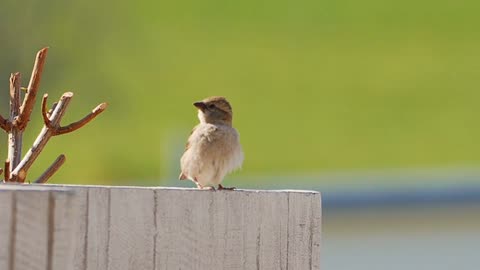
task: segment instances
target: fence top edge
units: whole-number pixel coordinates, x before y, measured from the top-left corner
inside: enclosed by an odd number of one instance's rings
[[[62,188],[67,189],[90,188],[94,188],[117,189],[125,189],[148,190],[163,190],[180,191],[203,192],[213,192],[208,190],[200,190],[196,188],[172,187],[150,186],[117,186],[95,185],[76,185],[54,184],[45,184],[39,185],[35,184],[31,184],[31,186],[40,186],[46,188]],[[320,194],[320,192],[311,190],[297,190],[293,189],[271,190],[266,190],[244,189],[236,189],[233,191],[218,191],[221,192],[230,192],[234,193],[238,192],[247,193],[293,193],[316,194]]]
[[[9,183],[2,183],[4,184],[0,184],[0,192],[17,191],[26,191],[47,192],[51,191],[60,192],[67,192],[67,193],[72,191],[72,189],[66,186],[54,185],[47,185],[31,184]]]

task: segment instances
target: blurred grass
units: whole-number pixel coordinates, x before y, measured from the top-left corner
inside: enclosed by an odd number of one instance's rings
[[[240,131],[246,157],[241,175],[299,173],[359,169],[476,166],[480,165],[480,127],[478,123],[480,90],[480,22],[478,1],[405,1],[399,2],[372,0],[360,1],[180,1],[170,2],[88,1],[76,2],[27,0],[21,2],[5,0],[0,4],[0,60],[0,83],[5,91],[0,95],[1,113],[6,116],[9,72],[21,71],[26,86],[36,50],[44,46],[51,46],[40,92],[49,92],[51,102],[69,89],[76,93],[64,122],[74,121],[103,100],[110,103],[108,110],[88,126],[72,134],[53,138],[31,173],[34,178],[60,153],[66,153],[67,162],[53,180],[60,183],[115,183],[154,184],[161,178],[176,176],[183,143],[197,120],[192,102],[210,95],[226,95],[234,106],[234,123]],[[38,113],[29,128],[25,145],[29,145],[39,129],[41,120]],[[7,147],[2,143],[1,153],[5,153]]]

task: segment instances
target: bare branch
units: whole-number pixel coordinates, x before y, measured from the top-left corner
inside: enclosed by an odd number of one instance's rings
[[[21,81],[21,77],[19,72],[15,72],[17,73],[12,73],[9,80],[10,84],[10,116],[13,117],[11,116],[17,117],[20,113],[20,106],[21,98],[20,91]]]
[[[8,158],[11,163],[10,164],[11,168],[15,168],[19,163],[21,159],[22,149],[22,142],[23,132],[15,123],[18,118],[20,113],[21,93],[20,91],[21,81],[20,73],[15,73],[10,75],[10,115],[9,122],[14,124],[10,126],[8,138]]]
[[[45,126],[49,127],[50,128],[52,127],[51,122],[49,118],[48,112],[47,109],[47,104],[48,94],[44,94],[43,98],[42,99],[41,107],[42,111],[42,115],[44,122]]]
[[[51,105],[53,106],[48,110],[47,115],[49,117],[51,116],[56,107],[58,103],[59,102],[55,102]]]
[[[58,102],[53,104],[49,111],[48,106],[48,94],[44,94],[42,99],[41,110],[44,125],[33,144],[22,159],[22,141],[23,133],[30,120],[35,103],[48,50],[48,48],[42,48],[37,54],[28,86],[29,87],[23,88],[21,86],[19,73],[11,74],[10,81],[10,114],[7,119],[0,115],[0,128],[6,131],[9,139],[8,148],[8,156],[6,161],[4,170],[0,169],[0,173],[4,173],[5,182],[24,182],[27,176],[29,170],[44,148],[52,136],[60,135],[69,133],[79,129],[87,124],[94,119],[107,108],[107,103],[100,104],[84,117],[78,121],[65,126],[60,125],[62,119],[73,96],[73,93],[69,92],[63,94]],[[38,183],[46,183],[50,177],[53,176],[64,163],[66,158],[62,153],[53,163],[35,182]],[[25,95],[22,103],[22,90],[26,91]]]
[[[59,127],[56,131],[54,135],[60,135],[72,132],[82,127],[88,123],[101,113],[106,109],[108,104],[106,103],[102,103],[95,107],[90,113],[80,120],[63,127]]]
[[[13,172],[12,175],[12,181],[24,183],[22,182],[26,182],[25,181],[27,175],[27,171],[23,169],[22,170],[21,169],[17,175],[13,175]]]
[[[7,132],[9,132],[11,127],[11,123],[1,115],[0,116],[0,128],[6,131]]]
[[[4,164],[4,181],[6,182],[10,181],[10,161],[11,160],[7,159]]]
[[[27,92],[23,101],[20,114],[17,120],[17,124],[20,130],[24,129],[28,123],[35,103],[36,96],[40,82],[41,77],[48,50],[48,48],[42,48],[37,54],[29,84],[27,88]]]
[[[48,127],[45,124],[44,126],[34,142],[32,147],[28,151],[18,166],[14,169],[12,173],[12,177],[18,177],[18,181],[23,182],[29,169],[43,149],[50,138],[54,135],[55,131],[55,127],[58,127],[61,120],[66,110],[73,95],[74,94],[70,92],[68,92],[63,94],[53,112],[50,118],[52,128]]]
[[[36,180],[35,179],[35,183],[46,183],[58,170],[64,163],[66,159],[65,155],[61,154],[43,174]]]

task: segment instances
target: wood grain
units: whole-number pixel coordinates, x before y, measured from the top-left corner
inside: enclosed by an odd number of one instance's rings
[[[93,186],[66,186],[71,197],[56,192],[57,185],[42,185],[48,191],[25,191],[19,186],[14,192],[6,191],[0,186],[0,202],[7,206],[0,210],[0,214],[8,226],[0,226],[0,269],[32,269],[51,270],[62,269],[87,270],[120,270],[135,269],[170,270],[181,269],[204,270],[247,270],[256,269],[287,270],[320,269],[321,213],[320,194],[315,192],[285,191],[256,191],[252,190],[218,191],[172,188],[107,187]]]
[[[17,203],[16,220],[15,248],[13,257],[15,261],[14,269],[47,270],[48,253],[49,217],[49,191],[28,191],[21,193],[17,191],[16,196]]]
[[[10,191],[0,190],[0,206],[1,204],[0,211],[1,222],[0,231],[0,269],[9,269],[11,261],[10,258],[12,246],[11,247],[13,237],[12,233],[14,233],[12,230],[14,223],[15,202],[14,197],[14,191]]]
[[[89,219],[88,210],[88,196],[89,188],[71,188],[74,190],[75,194],[72,205],[72,208],[76,209],[77,216],[76,220],[78,221],[73,225],[73,240],[74,244],[73,251],[74,255],[72,264],[74,270],[85,270],[87,263],[87,246],[88,226],[87,224]],[[48,184],[43,186],[49,186]]]
[[[291,202],[289,192],[219,191],[169,190],[156,190],[157,204],[157,214],[156,263],[157,269],[319,269],[319,259],[310,259],[313,254],[312,245],[318,250],[319,237],[310,237],[311,233],[320,235],[320,198],[318,193],[293,193]],[[315,222],[309,219],[316,217]],[[316,209],[312,208],[314,202]]]
[[[88,206],[87,229],[88,233],[86,236],[86,256],[89,258],[86,261],[86,269],[91,270],[103,270],[107,269],[108,257],[109,232],[110,220],[110,189],[100,188],[88,188]]]
[[[50,206],[51,215],[49,222],[49,230],[52,235],[49,238],[51,248],[49,256],[50,264],[52,270],[70,270],[74,268],[72,263],[74,254],[73,249],[74,241],[74,236],[73,225],[78,222],[78,216],[77,209],[72,207],[74,202],[73,197],[71,192],[50,192]]]
[[[108,250],[108,270],[121,269],[137,270],[138,269],[153,269],[154,259],[154,213],[153,209],[154,203],[154,190],[146,189],[115,188],[110,190],[110,224]]]
[[[287,269],[319,269],[317,262],[319,260],[311,258],[313,254],[318,251],[317,245],[318,237],[314,235],[320,229],[316,216],[318,215],[313,209],[318,209],[319,205],[315,202],[320,199],[318,194],[289,193],[288,206],[288,246]],[[316,263],[316,268],[313,267],[313,262]]]
[[[319,193],[311,195],[312,204],[311,207],[312,211],[311,228],[311,243],[312,249],[311,247],[312,252],[311,257],[312,262],[311,263],[311,269],[320,269],[321,265],[321,232],[322,227],[321,210],[321,198]]]

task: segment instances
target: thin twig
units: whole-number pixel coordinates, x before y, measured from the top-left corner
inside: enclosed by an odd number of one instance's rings
[[[7,119],[0,115],[0,128],[8,132],[9,136],[8,157],[5,163],[5,167],[3,171],[5,182],[24,182],[27,176],[29,170],[52,136],[66,134],[74,131],[84,126],[95,118],[107,108],[107,104],[103,103],[94,108],[90,113],[80,120],[63,127],[60,124],[62,118],[74,93],[68,92],[63,94],[58,103],[54,103],[49,111],[47,103],[48,99],[48,94],[43,95],[41,110],[44,125],[33,144],[23,158],[21,158],[22,150],[22,135],[30,120],[38,91],[41,78],[48,50],[48,48],[43,48],[37,53],[31,76],[23,102],[21,100],[21,92],[20,75],[19,73],[12,74],[10,80],[10,117]],[[35,182],[38,183],[45,183],[65,162],[65,157],[62,153],[53,163]],[[0,174],[3,172],[0,167]]]
[[[50,122],[49,117],[47,109],[47,104],[48,94],[44,94],[43,98],[42,99],[41,107],[42,111],[42,115],[44,123],[47,127],[52,127],[51,124],[51,120]]]
[[[68,92],[63,94],[58,103],[50,118],[52,128],[48,127],[45,124],[44,126],[34,142],[32,147],[28,151],[18,166],[14,169],[12,173],[12,177],[18,178],[18,181],[24,182],[27,173],[29,169],[43,149],[50,138],[54,135],[55,131],[54,127],[58,127],[61,119],[65,112],[73,95],[74,94],[70,92]]]
[[[65,155],[61,154],[43,174],[36,180],[35,179],[35,183],[46,183],[56,172],[64,163],[66,159]]]
[[[59,102],[55,102],[51,105],[53,106],[48,110],[47,115],[49,117],[49,119],[55,109],[58,103]]]
[[[19,163],[21,159],[22,150],[22,146],[23,130],[14,124],[10,128],[8,138],[8,159],[11,161],[10,168],[15,168]],[[10,114],[9,123],[15,123],[20,114],[21,92],[20,93],[21,80],[20,73],[15,73],[10,75]]]
[[[10,161],[11,160],[7,159],[4,164],[4,181],[6,182],[10,181]]]
[[[17,120],[17,124],[20,130],[24,129],[28,123],[35,103],[36,96],[40,82],[41,77],[48,50],[48,48],[43,48],[37,53],[36,58],[30,80],[29,84],[27,88],[27,92],[23,101],[21,108],[21,112]]]
[[[101,113],[106,109],[108,104],[106,103],[101,103],[90,112],[90,113],[80,120],[63,127],[60,127],[56,130],[54,135],[60,135],[72,132],[82,127],[88,123]]]

